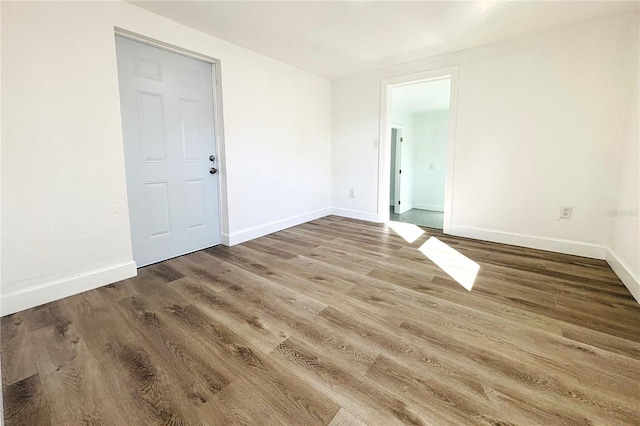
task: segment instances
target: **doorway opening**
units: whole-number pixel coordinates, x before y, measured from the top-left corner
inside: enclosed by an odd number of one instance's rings
[[[439,229],[447,232],[450,223],[451,213],[454,132],[455,128],[455,87],[456,69],[445,69],[382,81],[383,102],[381,126],[382,138],[381,172],[379,218],[380,222],[392,221],[409,223],[420,226]]]

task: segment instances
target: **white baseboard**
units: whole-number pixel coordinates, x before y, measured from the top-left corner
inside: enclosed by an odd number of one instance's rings
[[[402,214],[405,213],[414,208],[413,205],[408,204],[406,205],[402,205],[399,211],[401,212],[398,214]]]
[[[324,208],[318,210],[267,223],[266,224],[253,227],[229,234],[221,234],[221,240],[224,245],[231,246],[238,244],[260,237],[294,226],[314,220],[331,214],[331,208]]]
[[[131,261],[113,265],[57,280],[18,290],[2,295],[0,306],[0,316],[4,316],[70,296],[135,276],[137,271],[135,262]]]
[[[606,255],[606,261],[627,288],[638,303],[640,303],[640,279],[618,255],[609,248]]]
[[[368,221],[375,222],[379,222],[377,213],[373,213],[364,211],[348,209],[338,208],[331,208],[331,214],[338,216]]]
[[[447,233],[452,235],[518,246],[592,258],[604,260],[608,249],[604,246],[576,241],[551,238],[500,231],[457,225],[451,225]]]
[[[417,209],[433,211],[440,212],[444,212],[444,208],[441,206],[431,205],[427,204],[413,203],[413,208]]]

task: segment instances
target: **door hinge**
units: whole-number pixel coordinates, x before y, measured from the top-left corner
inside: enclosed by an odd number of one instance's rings
[[[399,174],[403,173],[402,172],[402,170],[399,170]]]
[[[400,140],[400,142],[403,142],[403,137],[401,137]]]
[[[401,201],[398,201],[398,205],[402,204],[401,203]]]

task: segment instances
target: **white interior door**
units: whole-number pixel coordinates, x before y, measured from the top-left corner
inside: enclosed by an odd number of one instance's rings
[[[390,178],[390,205],[395,211],[396,199],[396,177],[397,173],[396,168],[396,143],[395,138],[396,128],[392,129],[391,148]]]
[[[393,159],[396,163],[392,166],[395,172],[395,178],[393,183],[395,187],[394,190],[395,197],[394,210],[394,214],[400,214],[405,211],[401,209],[402,181],[402,129],[394,129],[393,135],[394,139],[393,149],[395,149],[395,154]]]
[[[139,267],[215,245],[220,243],[218,199],[218,176],[216,172],[212,65],[121,37],[116,37],[127,187],[134,259]]]

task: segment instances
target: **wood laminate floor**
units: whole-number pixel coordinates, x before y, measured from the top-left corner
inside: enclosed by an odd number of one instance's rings
[[[2,318],[2,374],[6,425],[90,425],[205,424],[288,425],[502,424],[539,425],[638,424],[640,420],[640,306],[603,261],[451,237],[429,229],[410,245],[386,226],[330,216],[230,248],[217,247],[140,269],[138,277]],[[433,236],[481,265],[472,291],[466,290],[417,250]]]

